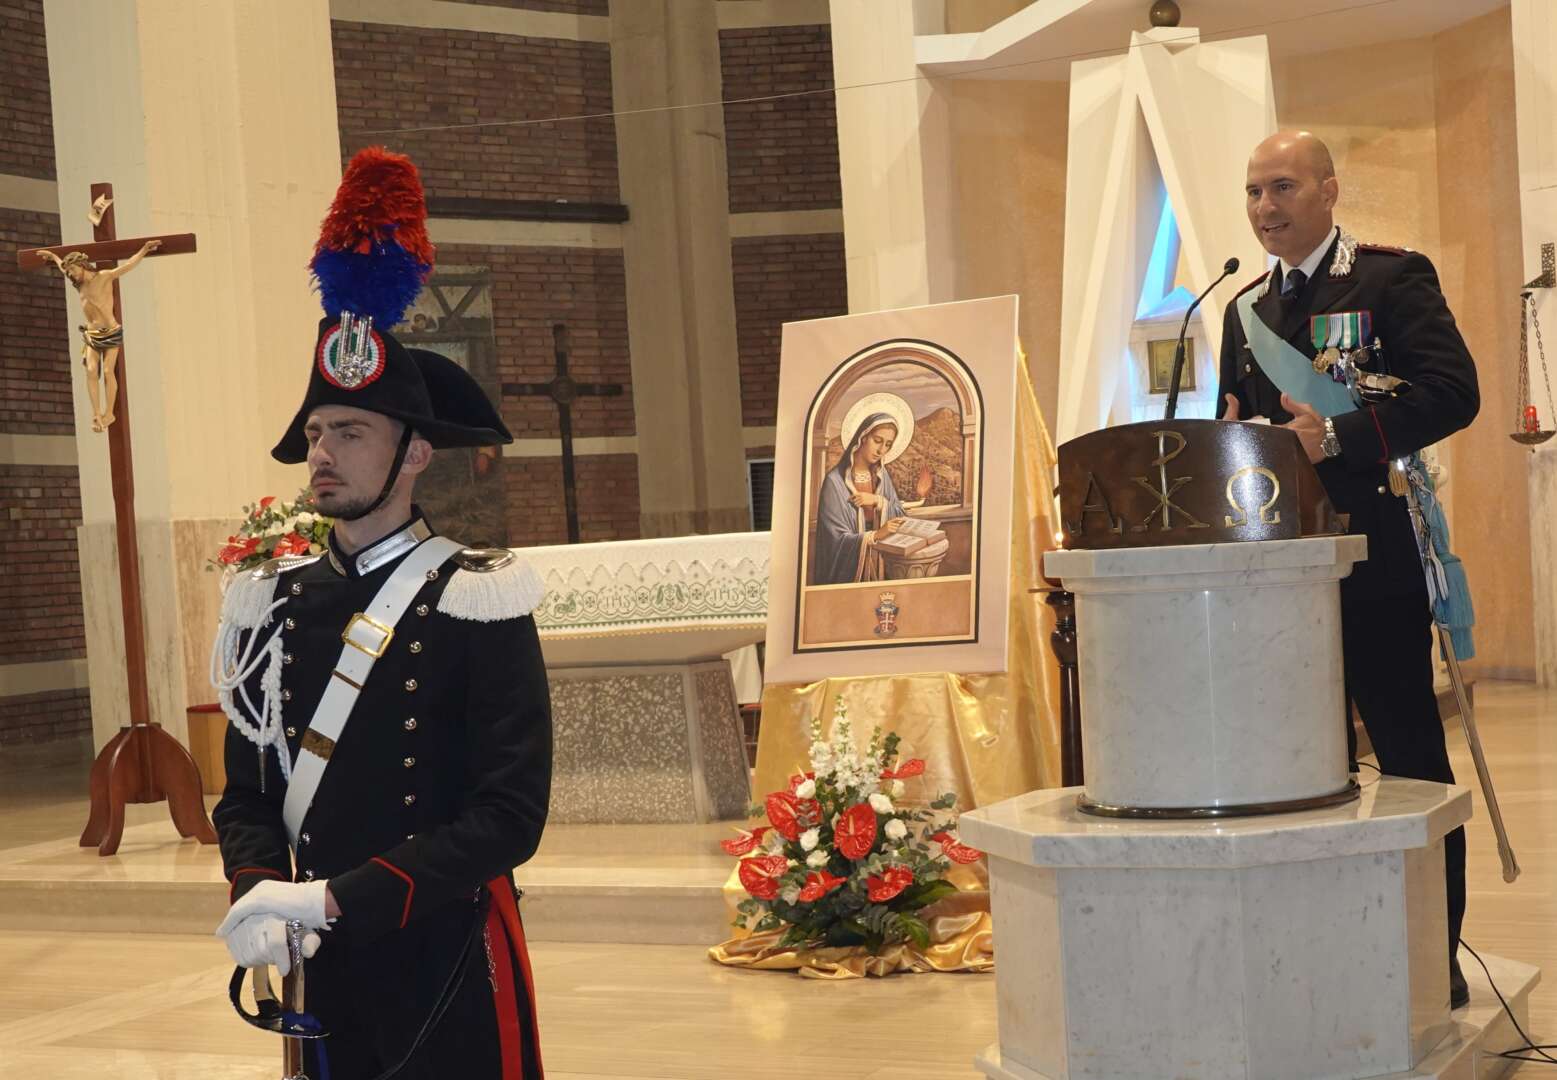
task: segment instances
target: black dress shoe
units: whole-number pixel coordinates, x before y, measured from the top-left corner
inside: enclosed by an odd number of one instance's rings
[[[1452,956],[1450,962],[1449,980],[1450,984],[1450,1001],[1451,1009],[1461,1009],[1469,1004],[1470,996],[1467,982],[1459,964],[1457,956]]]

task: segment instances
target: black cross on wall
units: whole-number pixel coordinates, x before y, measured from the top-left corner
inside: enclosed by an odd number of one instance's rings
[[[502,383],[502,392],[506,395],[549,397],[557,406],[561,441],[564,494],[569,543],[576,543],[580,540],[571,414],[571,403],[581,396],[613,397],[622,395],[624,388],[620,383],[580,383],[568,374],[567,328],[561,322],[552,325],[556,374],[548,383]]]

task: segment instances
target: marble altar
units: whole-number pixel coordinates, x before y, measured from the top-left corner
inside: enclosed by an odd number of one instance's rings
[[[555,753],[550,820],[559,823],[691,823],[744,818],[750,802],[750,784],[736,694],[726,653],[757,643],[764,636],[767,606],[768,533],[742,533],[518,549],[545,582],[546,594],[535,614],[551,681]]]

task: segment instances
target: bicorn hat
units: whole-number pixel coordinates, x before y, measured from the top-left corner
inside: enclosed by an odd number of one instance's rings
[[[325,313],[319,325],[305,398],[271,456],[288,465],[306,460],[308,447],[304,429],[311,411],[323,405],[343,405],[379,413],[407,424],[401,455],[412,431],[438,449],[512,443],[512,436],[480,385],[456,362],[433,351],[406,348],[389,330],[401,321],[432,268],[435,253],[427,234],[425,198],[417,169],[409,158],[374,146],[360,151],[349,164],[322,228],[310,267]],[[390,481],[400,468],[397,459]]]

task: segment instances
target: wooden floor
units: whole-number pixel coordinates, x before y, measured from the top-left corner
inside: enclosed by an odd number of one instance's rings
[[[544,1053],[551,1080],[613,1078],[775,1078],[813,1075],[846,1080],[973,1078],[972,1056],[994,1039],[994,980],[975,976],[918,976],[838,984],[817,983],[786,975],[729,971],[709,963],[699,947],[541,944],[534,947]],[[274,1038],[242,1026],[224,1000],[230,966],[219,942],[200,936],[75,934],[0,931],[0,1076],[47,1080],[272,1080],[280,1074]],[[1477,949],[1538,965],[1557,980],[1557,695],[1519,684],[1482,683],[1477,688],[1478,719],[1524,874],[1514,886],[1503,885],[1489,825],[1479,806],[1470,828],[1470,898],[1464,940]],[[58,777],[0,778],[0,846],[35,843],[79,831],[79,800],[59,796]],[[1538,987],[1531,1002],[1533,1035],[1557,1036],[1557,991]],[[1475,780],[1457,729],[1450,742],[1461,781]],[[1557,1067],[1526,1065],[1520,1080],[1557,1074]],[[139,807],[134,820],[149,820],[159,808]]]

